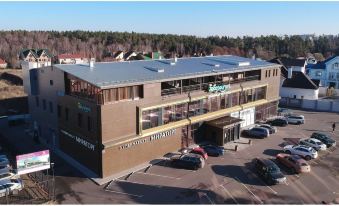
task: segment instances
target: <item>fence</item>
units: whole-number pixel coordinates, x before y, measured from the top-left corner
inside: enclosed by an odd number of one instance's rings
[[[313,100],[301,99],[297,99],[282,97],[280,100],[279,105],[285,107],[298,108],[310,110],[319,111],[334,112],[338,112],[339,114],[339,101],[334,99],[323,99]]]

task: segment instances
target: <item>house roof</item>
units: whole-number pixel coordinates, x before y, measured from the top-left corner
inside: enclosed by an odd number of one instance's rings
[[[123,53],[123,51],[118,51],[114,54],[114,58],[118,57],[119,55]]]
[[[293,71],[292,76],[291,78],[286,78],[283,82],[282,87],[296,88],[305,89],[314,89],[314,90],[318,89],[318,86],[306,75],[302,72],[297,71]]]
[[[56,57],[59,59],[72,59],[81,58],[85,58],[85,56],[80,54],[74,54],[64,53],[66,54],[61,54]]]
[[[279,58],[275,58],[268,61],[269,62],[281,65],[281,75],[285,78],[287,78],[288,74],[288,70],[281,60]]]
[[[134,51],[130,51],[126,53],[125,52],[124,59],[130,58],[129,57],[134,53],[136,53]]]
[[[305,68],[310,69],[326,69],[326,63],[337,57],[338,56],[333,56],[323,61],[319,62],[318,62],[315,64],[311,64],[307,65],[307,67]]]
[[[279,59],[281,60],[280,61],[284,64],[283,65],[288,68],[293,66],[297,66],[302,67],[305,65],[306,59],[295,59],[283,57]]]
[[[49,50],[47,49],[24,49],[21,51],[21,55],[25,56],[24,57],[25,59],[30,52],[32,53],[32,54],[35,58],[39,58],[43,52],[44,50],[46,54],[46,55],[51,58],[52,57],[54,56],[49,52]]]
[[[101,88],[106,88],[130,85],[143,84],[149,82],[160,82],[164,80],[169,80],[211,75],[219,73],[232,73],[236,71],[246,71],[253,70],[264,67],[273,66],[277,65],[268,62],[255,60],[241,57],[226,55],[228,56],[217,56],[185,58],[179,58],[173,66],[174,59],[160,60],[145,60],[121,62],[96,62],[93,69],[88,66],[90,65],[60,64],[53,65],[61,70]]]
[[[6,61],[1,58],[0,59],[0,64],[6,64]]]
[[[26,58],[30,52],[31,52],[34,57],[37,58],[38,58],[37,54],[36,53],[33,49],[25,49],[21,50],[21,55],[25,57],[23,58]]]

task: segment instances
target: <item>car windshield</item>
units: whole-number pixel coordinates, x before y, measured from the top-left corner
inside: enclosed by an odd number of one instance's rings
[[[322,145],[322,143],[320,142],[316,142],[317,145]]]
[[[279,173],[280,171],[279,167],[275,165],[271,165],[269,168],[269,171],[273,173]]]

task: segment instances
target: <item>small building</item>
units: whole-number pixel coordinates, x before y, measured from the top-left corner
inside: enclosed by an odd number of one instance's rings
[[[7,67],[7,62],[1,58],[0,59],[0,68],[4,68],[3,69]]]
[[[332,56],[324,61],[318,62],[316,63],[318,64],[313,64],[307,65],[307,73],[309,77],[313,80],[321,81],[320,82],[320,86],[330,88],[339,89],[339,56]]]
[[[72,54],[67,53],[63,54],[57,55],[56,62],[58,64],[83,64],[88,63],[88,58],[85,57],[85,55],[79,54]]]

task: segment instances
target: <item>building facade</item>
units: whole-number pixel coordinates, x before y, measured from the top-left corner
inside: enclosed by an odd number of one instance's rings
[[[177,151],[184,147],[206,141],[221,145],[239,138],[241,128],[252,124],[256,121],[276,115],[279,98],[280,74],[280,65],[233,56],[206,57],[143,61],[98,63],[91,66],[77,65],[54,65],[49,67],[34,69],[36,77],[30,84],[37,89],[29,97],[30,112],[33,120],[33,126],[37,131],[42,141],[47,143],[81,165],[97,177],[106,178],[159,158],[167,153]]]
[[[324,61],[313,64],[307,66],[307,73],[312,80],[316,80],[320,81],[320,86],[324,87],[329,88],[339,89],[339,56],[332,56]]]

